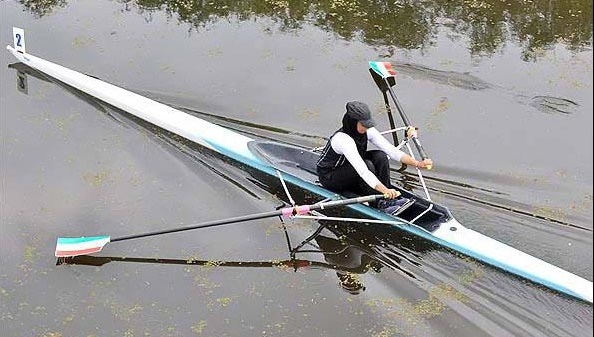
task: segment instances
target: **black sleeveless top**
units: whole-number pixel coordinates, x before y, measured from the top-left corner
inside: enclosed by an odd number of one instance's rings
[[[333,134],[328,141],[317,163],[317,169],[318,173],[325,172],[332,170],[343,165],[347,162],[345,156],[337,153],[332,149],[331,142],[333,136],[339,132],[343,132],[352,138],[355,142],[358,151],[362,158],[367,149],[368,138],[366,134],[360,134],[357,130],[357,121],[346,114],[345,114],[342,121],[342,128],[333,133]]]

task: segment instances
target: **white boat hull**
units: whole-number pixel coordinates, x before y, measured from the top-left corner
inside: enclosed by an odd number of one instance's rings
[[[276,169],[269,164],[261,160],[250,151],[248,144],[255,140],[129,91],[37,57],[17,51],[10,46],[6,47],[21,62],[88,94],[146,121],[245,164],[272,175],[276,175]],[[395,226],[419,236],[489,264],[579,299],[592,303],[593,289],[592,282],[465,227],[453,219],[443,224],[435,232],[429,232],[419,227],[408,224],[384,213],[363,205],[351,205],[350,207],[371,218],[390,221]],[[284,175],[287,181],[324,197],[332,197],[333,193],[314,183],[306,181],[292,175]]]

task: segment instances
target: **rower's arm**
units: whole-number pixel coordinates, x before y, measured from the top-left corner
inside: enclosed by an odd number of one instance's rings
[[[418,161],[413,158],[409,155],[398,149],[392,144],[385,139],[375,127],[367,129],[367,133],[368,139],[379,148],[386,153],[389,157],[402,163],[410,166],[414,166],[420,168],[426,168],[432,164],[432,160],[428,159],[422,161]]]
[[[403,153],[403,155],[400,160],[400,162],[404,164],[421,168],[422,162],[416,160],[409,155],[405,153]]]
[[[377,146],[381,150],[384,152],[391,158],[398,161],[402,161],[403,156],[408,156],[404,152],[396,148],[395,146],[385,139],[375,127],[367,129],[367,136],[370,142]]]

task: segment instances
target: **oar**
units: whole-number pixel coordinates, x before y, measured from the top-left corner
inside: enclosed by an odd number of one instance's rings
[[[359,203],[372,202],[384,198],[384,195],[371,195],[361,197],[323,202],[309,205],[305,205],[283,208],[279,210],[248,215],[213,221],[182,227],[171,229],[113,238],[109,236],[79,237],[75,238],[71,237],[58,237],[55,253],[55,257],[70,257],[91,254],[101,251],[107,243],[134,239],[171,233],[218,226],[252,220],[282,216],[286,217],[298,215],[303,215],[315,210],[322,210]]]
[[[378,62],[370,61],[369,64],[371,69],[371,73],[376,83],[385,95],[385,91],[388,91],[404,123],[407,128],[412,127],[410,120],[404,111],[392,87],[395,83],[394,77],[396,73],[393,69],[391,63],[387,62]],[[417,137],[413,135],[412,140],[423,161],[424,160],[429,158]],[[430,165],[427,169],[431,169]]]

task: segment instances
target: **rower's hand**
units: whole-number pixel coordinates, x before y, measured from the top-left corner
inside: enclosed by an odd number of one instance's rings
[[[386,199],[394,199],[400,196],[401,194],[400,192],[394,189],[386,189],[383,194]]]
[[[410,138],[416,137],[414,138],[418,137],[417,130],[419,129],[413,126],[411,126],[407,128],[406,133],[407,138],[412,139]]]
[[[417,163],[415,166],[418,168],[424,169],[431,170],[433,163],[431,159],[428,158],[421,161],[417,161]]]

